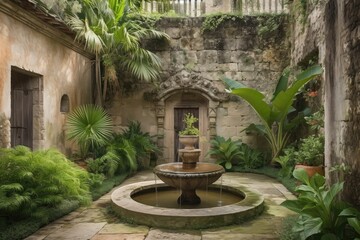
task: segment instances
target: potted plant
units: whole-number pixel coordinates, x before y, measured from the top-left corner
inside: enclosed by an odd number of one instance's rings
[[[185,124],[185,129],[179,132],[179,142],[185,146],[184,148],[189,150],[194,149],[194,145],[198,143],[199,137],[199,129],[194,126],[194,124],[199,120],[193,114],[189,113],[185,114],[183,121]]]
[[[322,135],[318,136],[314,135],[310,135],[309,137],[302,139],[299,148],[295,153],[295,158],[296,162],[295,169],[303,168],[307,172],[309,177],[313,176],[317,173],[324,176],[324,168],[323,164],[324,160],[324,138]]]

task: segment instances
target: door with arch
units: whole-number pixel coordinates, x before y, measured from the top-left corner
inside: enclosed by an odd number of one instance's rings
[[[191,114],[195,117],[199,119],[199,108],[197,107],[186,107],[188,108],[181,107],[177,107],[175,108],[174,109],[174,157],[175,155],[174,159],[175,163],[180,161],[178,154],[178,149],[183,148],[179,142],[179,132],[185,128],[185,124],[183,120],[186,114],[190,113]],[[195,127],[199,128],[199,121],[194,124]],[[194,146],[197,148],[200,146]]]

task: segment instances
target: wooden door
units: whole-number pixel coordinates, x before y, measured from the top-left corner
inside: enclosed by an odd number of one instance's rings
[[[179,142],[179,131],[183,130],[185,128],[185,124],[183,121],[185,114],[190,113],[194,115],[195,117],[199,118],[199,108],[175,108],[174,111],[174,153],[175,159],[174,157],[175,162],[181,161],[180,160],[178,154],[178,149],[183,148]],[[198,122],[193,125],[198,128],[199,128],[199,122]],[[199,146],[194,146],[197,147]]]
[[[29,81],[31,81],[28,76],[22,74],[16,73],[12,73],[12,77],[11,96],[11,146],[22,145],[27,146],[32,149],[33,145],[33,93],[29,86]]]

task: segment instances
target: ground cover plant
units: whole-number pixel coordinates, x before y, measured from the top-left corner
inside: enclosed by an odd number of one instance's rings
[[[56,150],[51,149],[47,150],[41,150],[32,152],[29,148],[22,146],[8,149],[0,149],[0,227],[1,239],[21,239],[35,231],[41,226],[75,209],[81,204],[88,204],[91,200],[88,184],[88,176],[87,172],[77,166]]]

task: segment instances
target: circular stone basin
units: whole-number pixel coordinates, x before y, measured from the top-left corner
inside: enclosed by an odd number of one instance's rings
[[[244,200],[224,206],[185,209],[183,208],[179,209],[163,207],[159,207],[148,205],[136,201],[131,197],[142,191],[153,191],[155,187],[160,191],[169,187],[164,184],[157,184],[153,181],[145,181],[126,185],[115,190],[111,196],[113,210],[122,218],[127,221],[139,224],[163,228],[178,229],[198,229],[223,226],[242,222],[259,214],[263,211],[264,198],[258,192],[239,185],[235,183],[222,186],[222,191],[233,193],[244,198]],[[210,185],[208,189],[218,189],[221,185]]]
[[[159,165],[154,168],[154,173],[163,181],[170,186],[177,188],[184,189],[195,189],[199,188],[204,187],[211,184],[217,180],[225,171],[223,167],[219,165],[210,163],[202,163],[198,162],[193,169],[183,168],[183,163],[179,162],[180,163],[171,163]]]
[[[180,204],[177,203],[177,199],[182,192],[171,187],[165,187],[152,188],[141,190],[131,195],[132,199],[140,203],[157,207],[185,209],[195,209],[215,207],[219,207],[231,204],[234,204],[243,200],[244,198],[241,192],[235,192],[224,189],[218,185],[213,185],[206,189],[197,189],[196,191],[197,195],[202,199],[201,203],[196,205]]]

